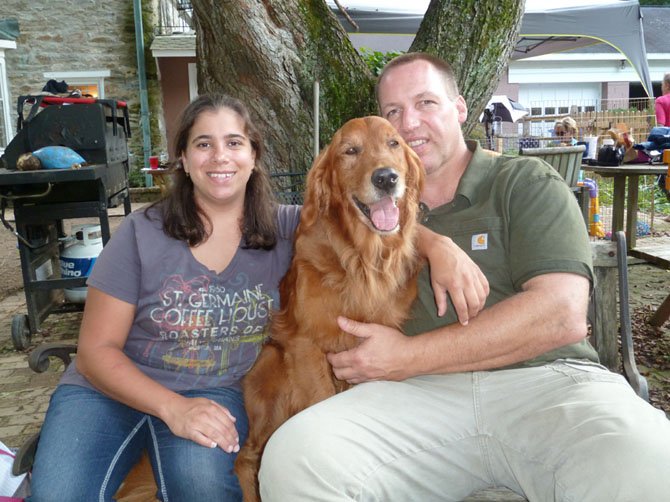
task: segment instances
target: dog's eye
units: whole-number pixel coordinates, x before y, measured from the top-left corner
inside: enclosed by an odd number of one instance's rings
[[[346,155],[357,155],[359,152],[360,154],[360,149],[357,147],[349,147],[345,152]]]
[[[396,140],[394,139],[392,139],[388,141],[388,146],[390,146],[392,148],[398,147],[400,143]]]

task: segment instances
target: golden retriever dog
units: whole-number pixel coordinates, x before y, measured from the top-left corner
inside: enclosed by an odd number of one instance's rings
[[[357,339],[339,328],[336,321],[338,315],[361,321],[399,327],[407,317],[410,306],[416,294],[416,277],[421,265],[415,249],[419,200],[424,174],[418,158],[387,120],[379,117],[352,119],[335,133],[331,143],[317,157],[307,177],[305,199],[295,240],[295,253],[289,270],[279,285],[281,307],[272,317],[269,342],[263,347],[257,361],[243,381],[243,389],[250,426],[249,435],[236,460],[235,466],[246,502],[259,500],[257,475],[264,446],[272,433],[294,414],[349,387],[348,383],[336,379],[326,358],[327,353],[347,350],[357,346]]]

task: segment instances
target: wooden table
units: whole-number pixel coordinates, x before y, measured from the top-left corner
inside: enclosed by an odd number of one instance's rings
[[[639,177],[643,175],[659,175],[667,172],[668,167],[664,165],[630,164],[619,166],[594,166],[581,164],[583,170],[593,172],[603,177],[614,177],[613,213],[612,218],[612,236],[616,231],[624,230],[624,209],[627,199],[626,224],[626,235],[628,250],[636,247]],[[626,195],[626,181],[628,177],[628,192]]]
[[[670,271],[670,237],[662,237],[651,239],[646,239],[635,248],[630,250],[630,254]],[[670,289],[668,295],[649,320],[649,324],[659,327],[665,323],[670,317]]]
[[[624,207],[626,200],[626,178],[630,178],[628,182],[628,192],[627,197],[628,205],[626,213],[626,235],[629,254],[670,270],[670,252],[667,245],[663,244],[659,246],[649,245],[642,245],[638,247],[636,241],[638,204],[638,193],[639,175],[658,175],[668,172],[668,166],[663,164],[653,165],[640,164],[642,165],[626,165],[614,167],[606,166],[594,166],[582,165],[582,169],[593,172],[601,176],[614,178],[613,214],[612,219],[612,236],[616,230],[623,230],[623,223]],[[666,298],[649,321],[653,326],[661,326],[670,316],[670,293]]]

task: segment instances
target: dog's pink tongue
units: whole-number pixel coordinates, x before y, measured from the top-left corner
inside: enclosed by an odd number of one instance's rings
[[[391,197],[386,197],[374,204],[369,206],[370,210],[370,218],[374,226],[381,231],[391,231],[397,227],[399,220],[399,210]]]

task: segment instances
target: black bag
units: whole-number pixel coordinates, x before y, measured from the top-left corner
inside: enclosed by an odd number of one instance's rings
[[[603,166],[618,166],[622,165],[625,152],[622,147],[616,147],[613,145],[604,145],[599,149],[597,157],[597,161],[598,165]]]

